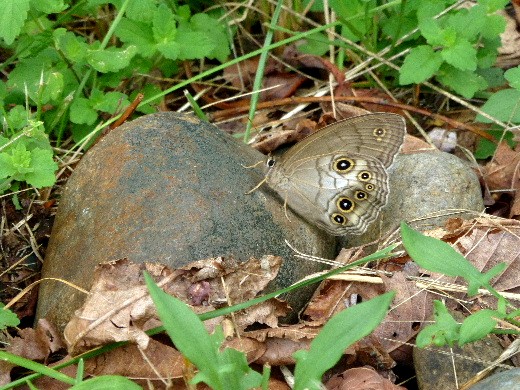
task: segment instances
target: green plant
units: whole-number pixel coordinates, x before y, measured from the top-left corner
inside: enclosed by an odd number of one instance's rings
[[[53,159],[53,152],[46,133],[43,128],[43,123],[29,120],[26,126],[16,133],[15,131],[9,139],[0,135],[0,194],[9,189],[17,188],[19,182],[26,182],[30,185],[39,188],[53,185],[56,179],[55,174],[58,167],[57,163]],[[13,120],[12,115],[9,119]]]
[[[19,325],[20,322],[18,318],[15,313],[8,309],[6,309],[4,304],[0,302],[0,331],[2,331],[10,327],[14,327]]]
[[[468,295],[472,296],[477,294],[480,288],[486,289],[498,299],[498,308],[494,310],[481,310],[469,316],[460,324],[450,315],[446,307],[439,301],[434,301],[436,323],[425,327],[419,334],[417,338],[417,346],[422,347],[432,344],[440,346],[447,344],[451,346],[455,343],[461,345],[478,340],[490,333],[513,333],[495,329],[498,319],[508,321],[518,326],[516,319],[520,313],[518,309],[507,311],[507,307],[511,307],[507,302],[490,284],[490,280],[503,272],[506,267],[505,263],[498,264],[485,273],[482,273],[448,244],[432,237],[428,237],[412,229],[402,221],[401,226],[401,233],[404,247],[412,259],[424,269],[454,277],[458,276],[464,278],[468,283]]]
[[[4,125],[4,133],[26,132],[23,141],[0,153],[4,170],[0,171],[4,179],[0,191],[4,191],[13,180],[25,181],[36,187],[53,184],[45,175],[50,171],[47,155],[32,146],[28,138],[36,136],[34,143],[41,143],[41,133],[24,131],[30,117],[38,125],[38,129],[50,135],[58,146],[69,132],[77,143],[96,136],[93,124],[123,111],[138,93],[143,93],[146,101],[136,109],[141,114],[154,112],[163,94],[160,82],[150,82],[146,75],[158,69],[164,77],[172,77],[178,72],[180,62],[189,59],[215,59],[222,62],[229,56],[232,31],[219,19],[223,11],[208,13],[193,13],[188,5],[179,6],[166,0],[150,1],[117,0],[112,2],[93,0],[68,3],[61,0],[48,0],[43,3],[26,0],[0,2],[0,45],[9,56],[0,66],[7,75],[7,81],[0,81],[0,118]],[[42,171],[36,173],[25,172],[26,164],[43,158]],[[82,35],[83,23],[98,23],[93,34]],[[81,147],[90,145],[85,142]]]
[[[504,78],[508,81],[510,88],[504,88],[490,95],[488,99],[481,108],[485,113],[502,122],[516,124],[520,124],[520,67],[518,66],[508,70],[504,73]],[[483,139],[479,141],[477,150],[475,153],[475,158],[487,158],[492,156],[496,149],[496,144]],[[504,138],[512,148],[517,144],[513,140],[513,133],[499,128],[495,125],[489,132],[499,139]],[[492,123],[489,119],[479,114],[476,118],[477,121],[484,123]]]
[[[444,0],[430,1],[412,0],[400,2],[390,2],[382,5],[376,0],[355,0],[347,2],[339,0],[331,0],[329,4],[341,23],[339,30],[341,36],[353,42],[359,42],[364,48],[376,53],[405,54],[399,73],[399,81],[400,85],[419,84],[432,78],[466,98],[470,98],[488,87],[488,75],[495,62],[500,44],[500,35],[505,29],[505,19],[495,12],[507,6],[508,0],[481,0],[471,7],[462,7],[456,0]],[[327,49],[325,34],[316,34],[314,44],[309,44],[302,49],[323,55]],[[341,39],[330,43],[342,47]],[[318,2],[314,10],[321,9]],[[340,54],[339,58],[342,62],[345,58]]]
[[[220,328],[212,335],[208,334],[201,320],[181,301],[163,292],[153,281],[149,275],[145,273],[145,280],[161,320],[168,334],[179,351],[197,367],[199,371],[193,379],[192,383],[204,382],[213,389],[248,389],[261,386],[266,386],[268,373],[264,368],[263,376],[250,368],[243,353],[230,348],[220,350],[223,338]],[[371,333],[383,319],[395,294],[392,292],[346,309],[331,318],[311,344],[309,351],[298,351],[295,355],[296,360],[294,389],[318,389],[321,382],[321,376],[339,360],[348,346]]]

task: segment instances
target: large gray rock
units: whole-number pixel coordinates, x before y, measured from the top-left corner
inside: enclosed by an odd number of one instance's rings
[[[394,163],[389,169],[390,191],[388,202],[380,215],[380,219],[374,222],[363,235],[344,238],[343,246],[354,246],[369,243],[382,237],[398,228],[401,221],[411,222],[412,227],[423,231],[437,227],[442,226],[447,219],[453,217],[470,218],[483,211],[484,207],[479,181],[476,175],[468,165],[457,157],[448,153],[436,151],[428,151],[409,154],[401,154],[397,156]],[[470,212],[460,213],[453,210],[469,210]],[[439,217],[431,217],[431,213],[440,213]]]
[[[262,170],[243,168],[264,159],[263,155],[236,141],[213,126],[190,116],[171,113],[160,113],[139,118],[112,131],[84,156],[66,185],[58,210],[43,268],[43,277],[65,279],[86,289],[91,286],[93,270],[96,264],[125,257],[134,262],[158,262],[177,267],[207,257],[232,255],[244,261],[250,257],[271,254],[282,256],[284,261],[281,271],[271,286],[271,290],[292,284],[302,277],[323,268],[315,263],[296,259],[285,243],[285,238],[302,251],[314,255],[334,258],[335,240],[307,224],[289,211],[290,222],[285,216],[281,200],[265,186],[250,195],[244,194],[263,179]],[[48,318],[62,328],[85,299],[84,294],[59,282],[47,281],[41,285],[37,316]],[[290,304],[297,310],[311,291],[299,291],[287,297]]]

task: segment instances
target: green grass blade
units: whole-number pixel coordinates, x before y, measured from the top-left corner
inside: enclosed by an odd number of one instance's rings
[[[339,361],[345,350],[350,345],[371,333],[385,317],[388,309],[395,295],[395,292],[389,292],[363,303],[351,307],[337,314],[328,321],[320,332],[312,342],[309,351],[298,351],[294,355],[297,361],[294,374],[295,378],[294,390],[300,390],[317,388],[317,384],[321,383],[321,377],[326,371]]]
[[[60,372],[54,369],[33,361],[16,355],[5,351],[0,351],[0,360],[6,361],[18,366],[20,366],[39,373],[46,376],[71,385],[74,385],[76,382],[75,378],[71,378],[71,377]]]
[[[224,388],[218,373],[219,367],[218,346],[206,330],[202,322],[199,318],[186,304],[162,291],[155,283],[148,273],[144,273],[146,283],[153,301],[157,309],[159,317],[167,333],[175,344],[176,348],[194,364],[200,371],[204,378],[204,380],[211,388],[218,389]]]

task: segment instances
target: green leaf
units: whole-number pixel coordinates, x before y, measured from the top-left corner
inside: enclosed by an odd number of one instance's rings
[[[92,390],[96,389],[111,390],[140,390],[143,388],[137,384],[126,377],[114,375],[105,375],[82,381],[81,383],[77,384],[70,388],[72,390]]]
[[[441,45],[442,46],[451,46],[455,43],[457,38],[455,29],[451,28],[442,29],[436,19],[429,18],[427,19],[422,19],[419,24],[419,26],[421,33],[426,39],[429,44],[433,46]]]
[[[516,89],[504,89],[493,94],[481,108],[485,112],[501,121],[515,123],[520,123],[520,91]],[[477,114],[476,121],[484,123],[491,123],[490,120],[480,115]]]
[[[509,82],[509,85],[517,90],[520,90],[520,68],[518,65],[517,67],[507,70],[504,74],[505,79]]]
[[[111,47],[104,50],[99,49],[95,50],[89,50],[87,53],[87,61],[94,69],[101,73],[116,72],[128,66],[132,58],[137,52],[137,46],[131,45],[126,48],[122,49]]]
[[[506,5],[510,3],[510,1],[508,0],[479,0],[479,3],[485,7],[486,7],[487,14],[488,13],[493,13],[499,10],[500,10],[504,9]]]
[[[209,56],[214,48],[214,44],[205,33],[191,31],[186,28],[179,28],[179,34],[176,42],[179,48],[179,59],[185,60],[186,59],[200,59]]]
[[[0,38],[4,39],[4,40],[7,45],[11,45],[20,32],[25,21],[28,13],[30,0],[5,0],[0,2]]]
[[[177,34],[176,21],[174,16],[170,9],[164,4],[161,4],[155,12],[154,14],[152,31],[155,42],[162,44],[174,41]]]
[[[55,44],[57,49],[61,51],[67,59],[74,63],[83,62],[87,53],[88,47],[83,38],[79,37],[73,33],[68,31],[64,28],[58,28],[53,32],[53,36]]]
[[[365,37],[370,28],[371,22],[370,18],[365,15],[366,10],[366,6],[365,2],[358,0],[351,0],[347,2],[340,0],[331,0],[329,4],[332,9],[336,12],[340,20],[344,21],[341,28],[341,35],[351,40],[356,42]]]
[[[312,342],[308,351],[300,350],[294,354],[296,361],[294,390],[309,388],[315,388],[317,383],[321,383],[321,378],[325,371],[332,367],[340,358],[348,346],[371,333],[380,323],[384,318],[395,295],[393,291],[353,306],[337,314],[330,319]]]
[[[91,107],[91,103],[88,99],[81,97],[77,97],[72,103],[70,107],[70,119],[73,123],[82,124],[92,125],[96,120],[99,114]]]
[[[464,39],[460,38],[452,46],[446,47],[441,51],[442,58],[448,63],[456,68],[460,70],[466,70],[475,71],[477,67],[477,52],[474,48],[472,44],[468,41]]]
[[[25,174],[24,180],[29,184],[37,188],[52,186],[56,180],[55,173],[58,168],[58,164],[53,159],[53,152],[49,150],[43,150],[36,148],[31,151],[31,165],[32,171]]]
[[[18,105],[9,110],[6,118],[5,118],[11,130],[18,130],[28,125],[29,114],[24,106]]]
[[[114,34],[121,39],[121,41],[127,44],[136,46],[140,55],[144,57],[152,57],[156,51],[156,43],[153,39],[154,36],[151,24],[142,22],[134,21],[126,18],[122,18]]]
[[[125,107],[129,105],[130,103],[127,96],[125,94],[118,92],[112,92],[104,93],[98,90],[93,90],[90,102],[91,107],[96,110],[101,111],[112,114],[119,110],[120,111]]]
[[[322,33],[316,33],[306,37],[305,42],[297,46],[298,51],[305,54],[310,54],[318,56],[322,56],[328,52],[330,43],[326,35]]]
[[[491,68],[479,69],[477,71],[479,75],[483,77],[487,84],[489,88],[495,88],[502,87],[506,81],[504,77],[504,72],[501,68],[492,67]]]
[[[484,78],[478,74],[474,72],[466,70],[460,70],[444,63],[436,77],[440,82],[449,87],[464,97],[468,99],[472,98],[476,92],[486,90],[487,84]]]
[[[18,142],[14,146],[10,146],[7,150],[3,150],[0,154],[0,178],[12,177],[13,180],[24,180],[25,174],[32,169],[30,168],[31,158],[31,153],[26,148],[24,143]]]
[[[491,291],[490,280],[505,269],[506,263],[501,263],[494,267],[486,273],[482,273],[476,268],[459,253],[448,244],[432,237],[428,237],[410,228],[406,223],[401,222],[401,233],[404,247],[412,259],[422,268],[449,276],[459,276],[465,279],[468,283],[468,295],[472,296],[478,293],[478,289],[482,287],[486,288]]]
[[[435,300],[434,303],[434,311],[435,323],[427,326],[417,335],[416,342],[417,347],[422,348],[430,345],[443,346],[447,344],[452,347],[458,339],[459,335],[459,330],[461,326],[450,314],[447,309],[442,303],[441,301]]]
[[[491,39],[480,39],[480,47],[477,53],[478,65],[479,68],[489,68],[493,66],[496,62],[498,55],[498,50],[501,46],[501,41],[499,36]]]
[[[182,23],[179,27],[179,32],[177,37],[177,41],[181,46],[181,52],[180,57],[185,58],[199,58],[206,57],[210,59],[216,59],[223,63],[230,53],[229,39],[227,35],[225,26],[217,20],[204,13],[195,14],[190,20],[189,29],[197,35],[192,37],[204,47],[198,48],[192,48],[188,54],[188,38],[181,35],[189,30],[186,23]],[[194,49],[198,49],[196,53]]]
[[[484,7],[478,4],[468,9],[458,9],[457,12],[449,14],[445,18],[447,26],[449,26],[455,30],[458,36],[465,38],[470,41],[474,42],[482,31],[486,23],[487,15]]]
[[[435,74],[439,69],[443,61],[441,54],[439,52],[435,52],[430,46],[426,45],[418,46],[412,49],[405,59],[400,71],[399,83],[403,85],[414,83],[420,83],[427,80]]]
[[[486,159],[494,155],[497,147],[497,143],[486,139],[481,137],[478,142],[477,147],[474,153],[475,159]],[[506,132],[502,138],[502,135],[505,131],[501,129],[502,130],[486,130],[489,134],[493,135],[496,140],[500,139],[504,139],[512,149],[516,144],[513,140],[514,136],[513,132],[509,131]]]
[[[20,321],[15,313],[8,309],[5,309],[5,304],[1,303],[0,304],[0,330],[4,330],[9,327],[14,327],[19,325]]]
[[[63,2],[63,0],[31,0],[31,7],[43,13],[48,14],[58,13],[68,8],[68,5]]]
[[[482,28],[481,32],[481,36],[486,39],[491,39],[496,38],[505,31],[506,23],[504,16],[497,14],[490,14],[492,15],[487,15],[486,20],[486,25]]]
[[[156,0],[140,0],[138,1],[131,1],[128,6],[125,15],[129,18],[136,21],[147,22],[151,22],[155,13],[151,11],[156,9]]]
[[[470,315],[464,320],[460,328],[459,345],[461,346],[465,344],[479,340],[491,333],[497,324],[497,319],[501,319],[505,316],[494,310],[484,309]]]

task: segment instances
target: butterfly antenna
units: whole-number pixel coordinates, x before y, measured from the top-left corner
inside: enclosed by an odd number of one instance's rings
[[[242,167],[246,169],[249,169],[254,168],[263,163],[264,163],[264,160],[261,160],[256,163],[252,165],[248,165],[248,166],[241,164]]]

